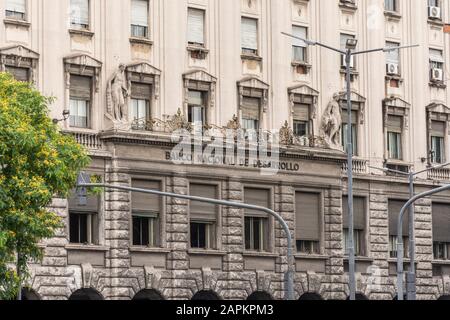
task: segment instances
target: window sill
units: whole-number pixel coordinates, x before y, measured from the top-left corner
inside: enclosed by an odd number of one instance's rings
[[[358,76],[359,74],[359,73],[356,69],[352,68],[350,72],[352,76]],[[346,70],[344,66],[343,68],[341,65],[340,72],[340,73],[344,75],[346,74]]]
[[[24,20],[15,19],[9,18],[5,18],[4,20],[4,24],[7,25],[13,25],[21,27],[24,27],[28,29],[31,25],[32,24]]]
[[[98,134],[98,131],[96,131],[92,129],[86,128],[82,128],[70,127],[66,129],[65,128],[64,133],[75,133],[92,134]]]
[[[94,36],[94,32],[88,30],[80,29],[70,29],[68,30],[69,34],[74,35],[79,35],[84,36],[90,38],[92,38]]]
[[[397,258],[389,258],[388,261],[389,264],[397,264],[398,260],[397,262]],[[412,261],[408,258],[403,258],[403,262],[404,264],[408,264]],[[417,260],[416,263],[417,265]]]
[[[263,61],[261,60],[263,60],[262,57],[261,57],[257,55],[241,54],[241,59],[244,60]]]
[[[402,18],[402,16],[399,12],[386,10],[384,12],[385,17],[389,19],[389,20],[393,20],[398,21]]]
[[[251,251],[247,251],[243,253],[244,258],[245,257],[253,257],[270,258],[275,258],[279,257],[279,255],[274,253],[266,252],[259,252]]]
[[[428,24],[429,24],[439,27],[443,27],[445,25],[441,18],[428,18]]]
[[[132,253],[151,253],[162,254],[166,254],[171,252],[171,250],[163,248],[155,248],[147,247],[133,246],[129,248],[129,251]]]
[[[432,265],[443,265],[450,266],[450,260],[433,260],[432,263]]]
[[[295,259],[299,259],[316,260],[322,260],[320,261],[328,260],[329,257],[325,255],[310,254],[312,255],[300,253],[299,254],[295,254],[294,257]]]
[[[147,38],[135,37],[130,37],[129,40],[130,43],[135,44],[145,44],[150,46],[153,45],[153,41]]]
[[[292,61],[291,64],[294,67],[300,67],[298,66],[304,67],[308,69],[311,69],[312,67],[312,65],[306,62],[300,61]]]
[[[355,11],[358,9],[357,5],[353,2],[344,0],[339,2],[339,7],[342,9],[350,10]]]
[[[440,89],[446,89],[447,87],[447,85],[443,82],[435,82],[431,81],[429,84],[430,87],[432,87]]]
[[[109,250],[109,247],[97,245],[92,245],[74,244],[69,244],[65,246],[65,249],[71,251],[90,251],[105,252]]]
[[[191,249],[187,251],[189,252],[188,253],[192,255],[203,255],[220,256],[224,256],[228,253],[225,251],[216,250],[208,249]]]
[[[209,50],[205,48],[206,47],[192,45],[188,45],[187,47],[187,51],[194,52],[198,52],[209,53]]]
[[[400,81],[398,82],[403,83],[404,81],[404,79],[400,76],[402,75],[394,74],[387,74],[385,77],[386,81],[395,80]]]
[[[362,262],[371,263],[375,260],[373,258],[367,257],[362,257],[364,256],[358,257],[359,256],[355,257],[355,261],[358,262]],[[349,257],[347,256],[344,257],[344,262],[348,263],[349,261]]]

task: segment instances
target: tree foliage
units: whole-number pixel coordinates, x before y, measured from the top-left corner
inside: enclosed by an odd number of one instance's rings
[[[47,209],[55,195],[67,196],[69,190],[74,187],[79,171],[88,165],[90,160],[85,149],[70,136],[62,134],[49,117],[49,105],[53,100],[43,96],[29,84],[16,81],[8,73],[0,73],[0,299],[14,299],[21,282],[25,281],[28,275],[27,262],[41,260],[42,251],[37,244],[43,239],[52,237],[62,224],[59,216]]]

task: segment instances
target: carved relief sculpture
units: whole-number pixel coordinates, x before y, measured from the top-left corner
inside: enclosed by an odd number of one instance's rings
[[[339,95],[335,94],[332,101],[328,105],[326,109],[322,118],[321,129],[321,134],[327,147],[338,150],[342,150],[343,148],[341,144],[341,132],[342,120],[341,109],[339,103]]]
[[[120,64],[118,70],[115,71],[108,82],[107,89],[107,112],[110,117],[114,123],[116,128],[116,124],[126,125],[128,122],[128,113],[126,99],[129,95],[129,90],[125,72],[126,67],[124,64]]]

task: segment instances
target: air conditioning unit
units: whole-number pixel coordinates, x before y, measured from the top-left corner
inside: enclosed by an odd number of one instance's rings
[[[346,67],[346,63],[345,59],[346,57],[345,55],[341,55],[341,67],[345,68]],[[354,58],[355,57],[351,56],[350,65],[351,68],[354,68]]]
[[[388,63],[387,62],[386,67],[387,74],[394,75],[398,75],[399,73],[399,65],[395,63]]]
[[[441,17],[441,9],[440,7],[430,6],[429,9],[429,18],[440,19]]]
[[[431,80],[436,81],[443,81],[443,69],[433,68],[431,72]]]

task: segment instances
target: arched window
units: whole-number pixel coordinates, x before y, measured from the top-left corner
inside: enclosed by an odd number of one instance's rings
[[[274,300],[272,296],[268,293],[263,291],[257,291],[248,296],[247,300],[254,300],[252,301],[259,300],[264,300],[262,301]]]
[[[298,299],[301,300],[306,301],[310,301],[323,300],[323,299],[320,294],[314,293],[305,293]]]
[[[87,289],[80,289],[76,291],[70,296],[69,300],[103,300],[103,298],[100,293],[98,293],[95,289],[89,288]]]
[[[146,289],[142,290],[135,295],[132,300],[165,300],[163,296],[156,290],[152,289]]]
[[[364,294],[358,293],[355,296],[355,300],[369,300]],[[350,297],[347,297],[347,300],[350,300]]]
[[[25,301],[41,300],[40,296],[37,293],[37,292],[30,288],[23,288],[21,294],[21,299]]]
[[[220,300],[220,298],[216,293],[212,291],[207,291],[204,290],[197,292],[192,298],[191,300],[204,301]]]

